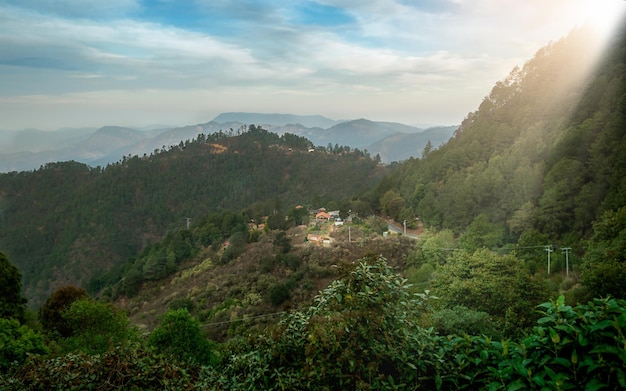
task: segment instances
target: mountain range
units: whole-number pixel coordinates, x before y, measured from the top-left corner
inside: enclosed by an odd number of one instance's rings
[[[141,156],[169,148],[187,140],[195,139],[199,133],[210,134],[222,131],[226,133],[254,124],[281,135],[289,133],[308,138],[315,145],[337,145],[366,150],[373,156],[378,154],[382,162],[402,161],[414,157],[419,157],[428,142],[436,148],[449,139],[458,126],[446,126],[424,129],[392,122],[377,122],[364,119],[337,121],[319,115],[307,116],[287,114],[271,114],[232,112],[220,114],[208,123],[178,127],[162,127],[145,130],[116,126],[105,126],[98,129],[88,128],[66,128],[51,132],[32,129],[17,131],[0,130],[0,172],[35,170],[47,163],[73,160],[93,166],[103,166],[120,161],[125,156]]]

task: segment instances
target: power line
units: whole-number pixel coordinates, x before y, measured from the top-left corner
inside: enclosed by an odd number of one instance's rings
[[[225,321],[216,322],[203,324],[202,327],[231,323],[248,320],[265,317],[273,316],[287,313],[286,311],[283,311],[279,312],[267,314],[265,314],[249,317],[241,318]]]

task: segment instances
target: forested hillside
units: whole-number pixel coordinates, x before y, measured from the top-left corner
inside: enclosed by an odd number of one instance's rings
[[[607,55],[587,77],[590,54],[598,50],[587,29],[580,29],[542,49],[522,67],[514,69],[505,80],[498,82],[476,111],[469,114],[451,140],[438,150],[426,151],[423,159],[414,159],[401,166],[397,173],[386,179],[379,188],[380,196],[389,191],[387,210],[398,220],[417,216],[430,226],[461,233],[479,215],[486,215],[489,221],[503,228],[512,241],[533,230],[543,233],[552,241],[570,245],[591,234],[592,223],[608,210],[614,210],[626,204],[626,141],[625,134],[626,124],[625,51],[623,38],[611,41]]]
[[[357,195],[375,184],[386,170],[361,151],[343,147],[335,151],[318,150],[310,153],[311,143],[303,138],[287,134],[279,136],[252,125],[241,134],[221,132],[209,135],[199,134],[197,139],[181,142],[178,147],[157,151],[149,156],[126,157],[117,164],[94,168],[75,162],[52,163],[32,172],[15,172],[0,175],[0,247],[23,272],[25,293],[33,305],[37,305],[56,287],[67,284],[85,284],[90,278],[125,262],[148,244],[161,239],[167,231],[185,227],[188,217],[192,223],[217,210],[239,211],[255,203],[254,215],[269,215],[275,210],[283,211],[297,204],[312,206]]]
[[[626,34],[623,30],[591,72],[582,64],[596,49],[583,28],[539,51],[535,57],[494,87],[476,111],[469,114],[450,142],[438,149],[427,147],[422,157],[383,168],[365,153],[342,147],[314,149],[306,139],[291,135],[280,136],[252,126],[241,134],[202,135],[173,149],[95,169],[71,162],[52,164],[37,171],[0,176],[2,228],[0,262],[0,386],[10,390],[36,389],[343,390],[555,389],[622,390],[626,388],[626,130]],[[26,309],[20,270],[30,296],[51,291],[36,317]],[[81,280],[88,287],[45,285],[51,281],[58,285]],[[404,227],[389,235],[391,219]],[[301,206],[326,206],[332,214]]]

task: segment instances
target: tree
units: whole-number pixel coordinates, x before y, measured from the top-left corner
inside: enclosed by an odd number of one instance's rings
[[[71,351],[79,350],[89,354],[99,354],[111,350],[116,347],[138,338],[135,329],[131,327],[127,315],[110,304],[99,303],[89,298],[85,297],[75,301],[61,314],[71,332],[71,336],[62,343]]]
[[[211,364],[215,362],[216,358],[211,342],[201,334],[200,325],[199,321],[191,316],[187,309],[183,308],[181,309],[168,311],[163,317],[159,325],[151,334],[148,340],[148,344],[162,353],[171,355],[180,360],[187,361],[196,364]]]
[[[47,300],[40,310],[40,317],[42,325],[48,332],[57,333],[62,337],[70,337],[74,331],[72,327],[62,315],[65,310],[69,308],[71,304],[77,300],[87,297],[87,293],[85,289],[72,286],[63,286],[55,291]]]
[[[486,214],[481,214],[476,216],[472,222],[465,231],[459,238],[459,244],[462,248],[471,253],[483,247],[491,249],[501,244],[503,233],[503,228],[490,222]]]
[[[581,281],[587,288],[591,297],[603,297],[609,295],[619,298],[626,298],[626,206],[614,211],[607,211],[602,216],[593,226],[594,234],[590,241],[583,261],[581,277]]]
[[[21,274],[19,271],[1,251],[0,253],[0,318],[14,318],[23,323],[26,307],[26,300],[22,295]]]
[[[486,312],[499,320],[502,324],[504,331],[510,333],[518,332],[524,327],[529,327],[535,319],[534,310],[535,305],[539,304],[546,296],[544,286],[533,280],[521,261],[513,255],[500,255],[488,249],[484,248],[476,251],[472,254],[465,251],[456,251],[450,256],[445,264],[438,267],[431,282],[434,295],[440,298],[440,302],[444,308],[453,308],[457,306],[463,306],[476,311]]]

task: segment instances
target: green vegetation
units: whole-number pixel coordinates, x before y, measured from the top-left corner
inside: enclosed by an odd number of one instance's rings
[[[310,306],[284,316],[281,322],[258,336],[234,339],[222,346],[222,355],[214,355],[207,340],[200,336],[198,324],[185,309],[169,312],[148,340],[154,351],[130,339],[100,353],[70,353],[49,358],[34,356],[0,376],[0,386],[8,390],[39,389],[71,389],[94,388],[112,390],[121,387],[132,389],[260,389],[273,390],[292,389],[331,390],[354,389],[404,390],[413,389],[623,389],[626,385],[625,359],[626,355],[626,301],[607,298],[572,307],[565,304],[563,296],[539,306],[541,318],[526,336],[516,340],[496,340],[486,336],[438,335],[430,325],[431,303],[434,299],[426,294],[412,294],[401,276],[393,272],[384,260],[371,257],[362,260],[345,278],[336,280],[320,293]]]
[[[160,324],[150,335],[148,341],[148,345],[155,348],[157,352],[163,353],[174,357],[181,362],[186,361],[191,363],[209,365],[214,364],[217,360],[213,351],[213,345],[202,335],[199,321],[193,318],[186,309],[171,310],[165,314]]]
[[[382,168],[364,152],[331,146],[309,152],[310,142],[292,135],[279,136],[252,125],[241,134],[202,135],[168,151],[157,151],[151,156],[127,158],[106,168],[90,168],[73,162],[52,164],[30,173],[0,175],[1,216],[0,243],[19,269],[0,253],[0,388],[10,390],[77,389],[298,390],[435,390],[466,389],[513,390],[626,389],[626,163],[624,159],[626,116],[626,33],[613,43],[604,61],[585,80],[576,60],[584,55],[585,30],[577,31],[539,51],[526,65],[495,86],[476,112],[469,114],[451,142],[416,159]],[[342,221],[316,221],[314,207],[338,212]],[[26,308],[23,295],[42,303],[38,322]],[[407,234],[384,234],[391,219],[408,229]]]
[[[147,246],[186,227],[187,217],[194,224],[214,212],[250,210],[246,217],[257,219],[263,216],[274,216],[274,211],[286,214],[290,206],[299,204],[315,207],[327,202],[357,196],[377,183],[387,169],[379,165],[366,153],[356,150],[332,152],[321,149],[309,153],[310,141],[294,135],[277,135],[251,124],[244,132],[230,133],[201,134],[169,150],[160,150],[149,156],[128,156],[116,164],[93,168],[74,162],[51,163],[35,171],[0,174],[0,247],[22,272],[25,294],[33,308],[38,307],[55,288],[69,281],[87,287],[92,294],[115,282],[99,279],[106,271],[123,269],[128,258],[133,258]],[[154,252],[146,267],[149,279],[159,279],[172,272],[178,253],[170,254],[170,248]],[[208,231],[202,240],[212,241],[212,232]]]
[[[21,274],[17,267],[10,262],[6,255],[0,252],[0,318],[14,318],[23,322],[25,314],[27,300],[22,295]]]

